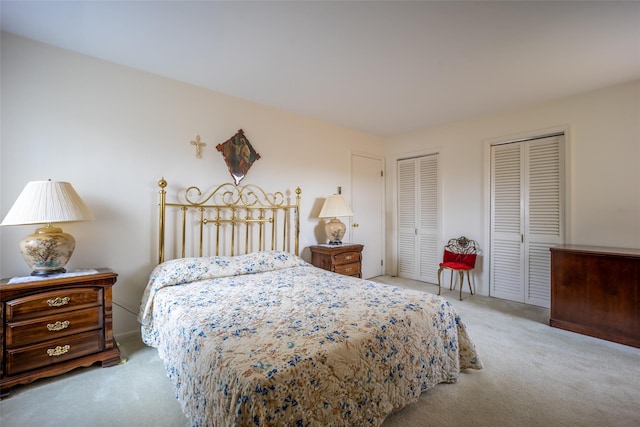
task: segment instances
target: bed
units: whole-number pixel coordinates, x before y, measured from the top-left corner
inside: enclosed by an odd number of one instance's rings
[[[157,349],[184,412],[196,426],[294,426],[380,425],[389,414],[417,400],[422,392],[444,382],[455,382],[461,369],[481,369],[481,363],[465,326],[453,307],[443,297],[328,272],[310,265],[295,253],[263,243],[245,244],[277,235],[284,241],[287,233],[259,232],[255,238],[244,221],[218,222],[245,230],[243,235],[226,230],[227,235],[241,235],[245,253],[184,256],[161,261],[151,274],[142,299],[139,318],[144,342]],[[298,189],[295,203],[278,202],[287,212],[289,226],[268,225],[280,229],[299,229],[300,193]],[[194,209],[209,210],[202,203]],[[290,238],[297,242],[296,232]]]

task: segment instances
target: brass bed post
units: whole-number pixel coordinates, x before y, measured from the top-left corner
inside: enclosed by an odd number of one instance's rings
[[[182,245],[182,253],[181,251],[182,258],[185,258],[186,254],[186,213],[188,208],[186,206],[182,206],[181,208],[182,212],[182,237],[181,241]]]
[[[232,206],[231,211],[231,240],[230,255],[233,256],[235,255],[235,239],[236,217],[236,208]]]
[[[273,220],[271,224],[271,250],[275,250],[276,248],[276,231],[277,217],[278,219],[277,212],[278,214],[277,208],[272,208],[271,216]]]
[[[247,254],[249,249],[249,231],[251,215],[250,213],[250,209],[247,207],[245,210],[245,254]]]
[[[259,208],[259,227],[258,246],[258,250],[261,251],[263,250],[263,239],[264,223],[265,219],[264,218],[264,210],[263,208]]]
[[[300,208],[301,190],[298,186],[295,191],[297,196],[296,197],[296,201],[295,224],[295,254],[299,256],[299,243],[300,221]]]
[[[203,207],[199,207],[200,212],[199,231],[199,256],[202,257],[203,255],[203,228],[206,223],[206,221],[204,217],[204,212],[205,208]]]
[[[165,236],[165,219],[166,197],[166,192],[165,187],[167,186],[167,182],[163,178],[156,183],[160,188],[159,194],[160,194],[160,214],[159,222],[160,220],[159,229],[159,260],[158,264],[164,262]]]
[[[289,208],[288,208],[284,210],[283,211],[283,241],[282,250],[285,251],[287,250],[287,236],[288,232],[290,215],[289,214]]]
[[[215,223],[216,227],[216,248],[215,255],[219,257],[220,236],[220,207],[215,207],[216,213],[216,219]]]

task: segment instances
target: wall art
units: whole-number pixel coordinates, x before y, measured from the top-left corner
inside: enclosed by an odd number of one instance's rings
[[[260,156],[254,149],[247,138],[241,128],[238,132],[225,142],[217,145],[216,149],[222,153],[231,175],[236,185],[244,178],[250,168],[256,160],[260,159]]]

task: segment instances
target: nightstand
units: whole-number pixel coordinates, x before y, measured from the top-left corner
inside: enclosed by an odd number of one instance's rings
[[[78,367],[91,365],[99,361],[104,368],[120,363],[120,353],[112,334],[112,288],[118,275],[109,269],[95,269],[96,273],[80,275],[68,274],[60,277],[13,283],[8,279],[0,280],[0,313],[2,317],[0,375],[0,394],[5,398],[9,393],[9,389],[15,385],[29,383],[37,379],[58,375]]]
[[[327,244],[310,246],[310,250],[312,255],[312,264],[317,267],[344,275],[362,278],[362,272],[361,266],[363,245],[357,244],[349,244],[345,243],[340,245],[331,245]]]

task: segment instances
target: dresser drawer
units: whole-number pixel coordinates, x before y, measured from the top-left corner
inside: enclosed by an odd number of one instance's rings
[[[60,313],[44,317],[40,317],[18,322],[9,322],[6,326],[6,348],[14,347],[27,344],[31,344],[47,340],[101,328],[103,326],[102,311],[101,307],[91,308]]]
[[[104,349],[104,340],[103,331],[99,330],[97,331],[89,332],[56,339],[32,345],[11,349],[5,350],[6,375],[12,375],[64,361],[101,351]]]
[[[349,264],[357,262],[360,263],[360,256],[361,256],[360,252],[354,251],[348,251],[337,254],[333,256],[333,264],[337,266],[341,264]]]
[[[81,308],[102,305],[103,293],[102,288],[97,288],[89,287],[87,288],[69,288],[46,292],[14,299],[6,302],[6,321],[8,322],[43,316]]]
[[[359,262],[357,263],[338,265],[335,266],[335,272],[343,275],[360,277],[361,271],[361,265]]]

